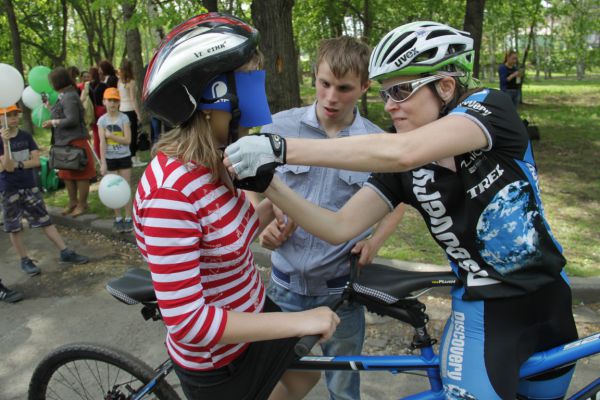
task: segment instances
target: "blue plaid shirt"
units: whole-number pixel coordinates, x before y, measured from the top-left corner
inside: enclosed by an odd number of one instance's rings
[[[293,234],[282,246],[272,253],[271,259],[273,270],[271,276],[276,283],[298,294],[314,296],[320,296],[340,293],[349,273],[349,261],[348,256],[355,243],[367,237],[371,232],[371,228],[348,242],[338,245],[332,245],[310,234],[299,226]],[[309,166],[291,165],[283,165],[277,169],[277,175],[298,194],[311,202],[328,209],[335,211],[341,208],[369,177],[370,173]],[[261,132],[276,133],[285,137],[297,137],[315,139],[328,139],[327,135],[318,122],[316,114],[316,103],[310,106],[283,111],[273,116],[273,123],[262,127]],[[342,137],[383,132],[380,128],[361,116],[356,108],[354,122],[338,133],[337,137]]]

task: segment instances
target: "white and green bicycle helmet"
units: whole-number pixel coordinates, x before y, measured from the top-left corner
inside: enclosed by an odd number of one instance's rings
[[[435,74],[443,70],[453,76],[457,76],[464,83],[470,82],[474,59],[473,40],[468,32],[461,31],[444,24],[427,21],[419,21],[398,27],[388,33],[377,45],[371,55],[369,69],[369,78],[380,81],[389,78],[398,76]]]

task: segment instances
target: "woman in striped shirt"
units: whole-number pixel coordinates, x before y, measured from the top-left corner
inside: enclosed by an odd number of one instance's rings
[[[318,380],[319,374],[307,372],[283,372],[294,357],[293,346],[302,335],[320,334],[326,341],[333,333],[340,319],[327,307],[294,313],[283,313],[267,298],[249,246],[261,227],[261,221],[271,221],[271,207],[254,209],[242,191],[234,188],[221,162],[222,149],[250,127],[271,122],[264,86],[264,71],[259,71],[260,56],[256,49],[258,31],[241,21],[223,14],[211,13],[197,16],[176,27],[167,37],[153,58],[146,75],[143,98],[146,108],[177,128],[161,136],[154,149],[155,155],[140,181],[134,203],[134,221],[137,243],[150,268],[158,303],[168,331],[166,345],[187,398],[264,399],[301,399]],[[191,48],[194,55],[184,61]]]

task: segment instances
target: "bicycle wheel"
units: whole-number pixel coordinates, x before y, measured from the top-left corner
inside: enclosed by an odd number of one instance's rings
[[[43,359],[36,368],[30,382],[28,400],[40,400],[103,399],[124,400],[129,399],[142,387],[152,379],[155,373],[151,367],[129,354],[122,351],[99,345],[82,343],[63,346],[55,350]],[[180,400],[178,395],[167,382],[161,381],[145,399],[172,400]]]

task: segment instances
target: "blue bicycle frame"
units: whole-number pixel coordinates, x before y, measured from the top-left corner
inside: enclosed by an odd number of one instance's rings
[[[428,318],[425,312],[425,306],[414,298],[398,300],[397,308],[382,310],[394,319],[410,324],[415,330],[412,347],[420,352],[420,355],[358,356],[305,356],[292,364],[289,369],[308,370],[389,371],[395,374],[403,372],[422,371],[428,378],[430,389],[404,398],[410,400],[441,400],[445,399],[440,373],[440,359],[433,349],[434,339],[429,337],[426,327]],[[535,354],[522,364],[520,378],[529,378],[552,371],[559,368],[574,364],[577,360],[600,353],[600,332]],[[144,306],[142,313],[145,319],[161,320],[156,303],[145,303],[140,300],[132,299],[125,290],[132,286],[134,293],[154,293],[148,271],[134,271],[130,274],[146,279],[145,292],[137,290],[139,278],[134,283],[122,284],[123,288],[118,286],[119,280],[112,281],[111,294],[127,304],[135,304],[142,302]],[[133,399],[141,399],[153,389],[157,383],[172,371],[173,365],[169,358],[155,370],[154,378],[136,393]],[[600,379],[596,379],[568,400],[587,400],[597,399],[600,392]],[[435,274],[429,278],[418,280],[420,287],[449,286],[454,282],[453,274],[447,276]],[[377,304],[364,297],[361,301],[369,310],[369,306],[377,308]],[[413,282],[405,275],[402,281],[406,284]],[[423,273],[414,275],[419,279]],[[314,340],[308,348],[312,347]],[[347,284],[347,289],[352,285]]]
[[[402,398],[409,400],[441,400],[445,399],[439,371],[439,357],[434,352],[431,345],[420,349],[422,355],[368,356],[338,356],[334,357],[320,356],[308,356],[302,357],[289,368],[303,370],[340,370],[373,371],[387,370],[395,374],[404,371],[426,371],[431,389],[426,391]],[[527,378],[548,372],[569,365],[574,364],[577,360],[600,353],[600,332],[589,336],[533,355],[522,365],[520,374],[521,378]],[[571,397],[570,399],[584,399],[588,395],[587,391],[600,385],[600,378],[594,381]]]

